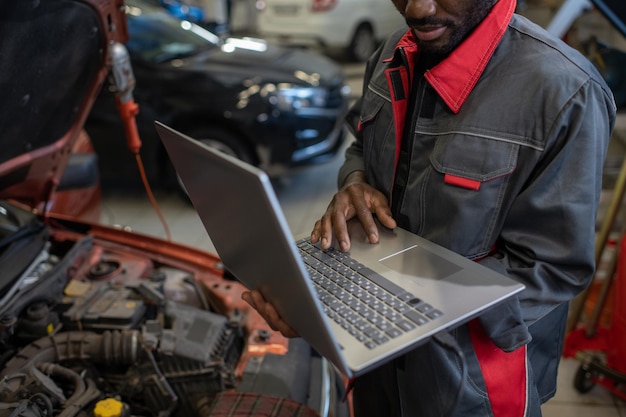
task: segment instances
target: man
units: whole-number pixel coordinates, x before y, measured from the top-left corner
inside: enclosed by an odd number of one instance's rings
[[[554,395],[569,301],[589,284],[594,272],[594,231],[604,157],[615,119],[615,106],[611,92],[590,63],[578,53],[514,12],[515,0],[391,0],[410,26],[393,34],[367,63],[363,95],[346,118],[355,136],[339,174],[340,188],[312,232],[311,239],[328,248],[334,235],[342,251],[351,248],[345,221],[357,216],[374,244],[379,239],[374,217],[386,228],[403,227],[527,285],[519,296],[451,332],[464,353],[468,377],[464,381],[455,355],[432,341],[354,381],[355,416],[494,416],[498,417],[541,416],[540,405]],[[277,330],[288,336],[297,335],[255,291],[243,296]]]

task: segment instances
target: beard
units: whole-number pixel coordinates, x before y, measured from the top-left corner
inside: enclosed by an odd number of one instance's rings
[[[444,25],[449,28],[449,35],[444,42],[440,42],[422,41],[418,39],[417,42],[419,48],[420,60],[423,64],[427,64],[429,67],[439,62],[449,55],[455,48],[459,46],[462,42],[488,14],[492,7],[499,0],[478,0],[471,6],[467,6],[465,10],[457,14],[464,17],[461,21],[455,21],[451,19],[444,19],[433,17],[428,17],[421,19],[415,19],[407,18],[406,20],[409,27],[414,27]]]

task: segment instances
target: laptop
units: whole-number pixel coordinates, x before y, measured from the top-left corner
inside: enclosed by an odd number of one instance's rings
[[[248,288],[258,290],[274,305],[281,316],[315,349],[347,377],[358,376],[428,340],[437,333],[458,326],[522,290],[523,285],[401,228],[390,230],[379,225],[379,243],[371,245],[358,222],[350,221],[351,249],[347,254],[334,249],[323,251],[306,237],[293,237],[268,175],[263,171],[242,161],[213,149],[157,121],[156,129],[221,260],[229,271]]]

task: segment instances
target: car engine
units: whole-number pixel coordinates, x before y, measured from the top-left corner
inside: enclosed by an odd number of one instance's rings
[[[0,225],[0,270],[14,273],[11,279],[3,272],[0,312],[0,417],[93,416],[210,416],[213,401],[221,392],[244,391],[292,400],[326,415],[339,415],[328,407],[329,395],[318,387],[328,387],[328,365],[297,340],[288,341],[269,329],[259,316],[240,301],[241,285],[226,276],[218,259],[194,249],[121,230],[63,220],[48,220],[45,225],[33,213],[3,202],[0,207],[10,221]],[[333,407],[345,408],[339,399]],[[338,380],[332,379],[331,385],[340,385]],[[340,394],[330,394],[336,401]]]

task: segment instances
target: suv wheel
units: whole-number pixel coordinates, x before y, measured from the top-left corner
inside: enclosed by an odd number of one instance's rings
[[[356,29],[351,42],[348,48],[348,53],[354,61],[361,62],[365,62],[376,49],[376,42],[372,28],[366,24],[362,24]]]

